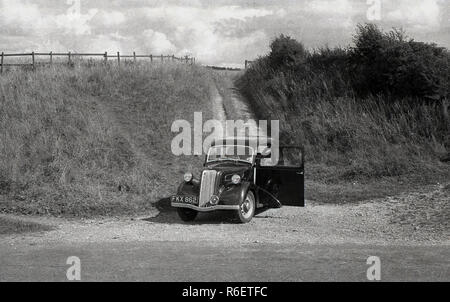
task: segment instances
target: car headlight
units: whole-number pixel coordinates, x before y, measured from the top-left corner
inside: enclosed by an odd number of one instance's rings
[[[218,196],[214,195],[211,197],[210,203],[215,206],[216,205],[219,203],[220,199]]]
[[[231,180],[233,184],[237,185],[238,184],[241,182],[241,176],[236,174],[237,175],[233,175]]]
[[[191,182],[193,178],[193,174],[191,173],[185,173],[184,177],[184,181],[187,183]]]

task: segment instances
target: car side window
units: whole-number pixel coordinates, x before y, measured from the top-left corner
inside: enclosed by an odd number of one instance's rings
[[[265,157],[267,157],[268,158],[263,158],[260,163],[261,167],[273,167],[277,165],[273,163],[271,158],[272,152],[271,148],[269,147],[260,147],[258,150],[259,153]]]
[[[264,167],[273,167],[277,165],[274,165],[271,158],[266,158],[268,159],[262,159],[261,162],[261,166]]]
[[[267,149],[262,152],[260,151],[266,158],[261,159],[261,167],[303,167],[303,156],[301,148],[290,147],[280,148],[279,158],[278,162],[274,163],[271,157],[272,153],[270,149]]]

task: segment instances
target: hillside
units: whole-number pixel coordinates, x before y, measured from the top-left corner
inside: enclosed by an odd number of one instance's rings
[[[0,148],[0,213],[45,214],[71,216],[88,216],[138,213],[150,208],[151,204],[173,193],[182,178],[185,169],[201,167],[201,158],[174,157],[169,147],[172,139],[171,126],[176,119],[193,119],[193,111],[202,111],[205,118],[211,117],[208,72],[200,67],[177,64],[151,64],[124,65],[119,70],[116,66],[99,64],[92,66],[77,65],[73,68],[59,67],[39,69],[35,72],[17,71],[4,74],[0,77],[0,127],[1,131]]]
[[[447,49],[416,41],[397,30],[385,32],[370,23],[357,28],[353,46],[346,48],[307,50],[300,42],[282,35],[272,41],[269,54],[259,58],[237,80],[236,84],[251,106],[259,119],[280,119],[282,141],[305,146],[307,156],[308,194],[310,199],[327,202],[364,200],[398,193],[407,190],[416,190],[425,185],[446,182],[450,179],[449,164],[444,162],[450,151],[450,122],[448,114],[449,78],[449,53]]]

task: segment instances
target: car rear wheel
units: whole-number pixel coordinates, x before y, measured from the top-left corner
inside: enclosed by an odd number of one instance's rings
[[[183,208],[178,208],[177,210],[178,214],[182,221],[186,222],[190,222],[195,220],[198,214],[198,212],[194,210]]]
[[[237,218],[240,223],[249,223],[253,218],[255,214],[256,206],[255,198],[253,192],[249,191],[247,194],[246,198],[242,201],[241,201],[239,205],[239,209],[236,214]]]

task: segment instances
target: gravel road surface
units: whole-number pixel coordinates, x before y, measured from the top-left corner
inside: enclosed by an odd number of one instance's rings
[[[76,256],[81,259],[82,281],[366,281],[367,261],[368,256],[377,256],[381,258],[382,281],[450,281],[450,243],[445,233],[438,233],[423,229],[401,227],[391,222],[390,203],[376,201],[357,205],[321,205],[310,202],[306,208],[286,207],[261,213],[249,224],[242,225],[231,222],[225,213],[202,214],[197,222],[190,224],[182,223],[174,212],[163,207],[142,217],[84,220],[73,219],[14,217],[22,220],[33,221],[53,226],[54,230],[40,233],[0,236],[0,281],[66,281],[67,257]]]

